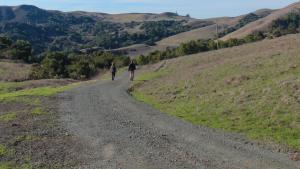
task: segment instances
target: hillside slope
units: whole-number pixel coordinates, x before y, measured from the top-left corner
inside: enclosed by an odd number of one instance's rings
[[[218,30],[219,32],[223,32],[229,29],[231,29],[238,25],[245,18],[249,15],[252,14],[256,15],[259,18],[263,18],[267,16],[276,11],[277,10],[266,9],[262,9],[260,10],[255,11],[252,13],[235,17],[221,17],[217,18],[205,19],[204,21],[208,22],[213,23],[213,24],[203,27],[198,28],[193,30],[177,34],[167,38],[161,40],[156,43],[159,46],[165,46],[163,47],[170,46],[177,46],[181,43],[186,42],[193,40],[204,39],[212,39],[216,38],[216,29],[218,24]]]
[[[231,38],[242,38],[246,36],[255,32],[262,31],[262,32],[267,31],[270,26],[271,26],[272,22],[276,20],[281,18],[289,13],[300,10],[300,2],[297,2],[279,10],[275,11],[271,14],[266,17],[265,17],[254,22],[248,24],[242,28],[220,39],[223,40],[227,40]]]
[[[181,33],[164,39],[156,43],[159,46],[177,46],[184,42],[187,42],[192,40],[205,39],[211,39],[215,38],[216,34],[216,24],[208,26],[202,28],[198,28],[190,31]]]
[[[282,37],[272,40],[266,40],[237,47],[193,55],[165,61],[145,68],[138,78],[138,83],[134,88],[133,94],[137,99],[145,102],[171,115],[184,119],[193,123],[214,128],[218,128],[243,133],[251,138],[258,139],[268,142],[276,142],[293,148],[300,149],[300,144],[299,140],[300,136],[300,102],[299,98],[300,90],[300,51],[299,47],[300,43],[300,34]]]
[[[180,16],[174,13],[150,14],[107,14],[103,13],[75,12],[65,12],[41,9],[37,7],[29,5],[23,5],[19,6],[0,6],[0,35],[9,37],[15,40],[18,39],[27,40],[33,45],[34,53],[39,54],[45,51],[76,51],[83,49],[97,47],[101,49],[113,49],[141,43],[152,43],[166,37],[179,33],[210,24],[206,21],[203,21],[184,16]]]

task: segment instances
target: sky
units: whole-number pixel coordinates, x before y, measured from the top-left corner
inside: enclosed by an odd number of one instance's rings
[[[275,9],[281,8],[295,2],[300,0],[0,0],[0,6],[3,5],[14,6],[24,4],[34,5],[44,9],[52,9],[64,11],[89,11],[93,12],[116,13],[150,13],[173,12],[177,12],[181,15],[185,15],[188,14],[192,17],[197,18],[206,18],[226,16],[236,16],[247,13],[252,12],[258,9],[266,8]]]

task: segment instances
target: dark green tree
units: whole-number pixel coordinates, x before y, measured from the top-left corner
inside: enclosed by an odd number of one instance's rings
[[[46,55],[41,64],[43,78],[63,78],[68,77],[68,73],[67,68],[66,68],[69,63],[68,57],[65,54],[57,52],[53,52],[46,54]]]
[[[32,52],[31,54],[32,49],[31,44],[27,41],[21,40],[17,40],[15,44],[13,44],[11,55],[12,55],[12,59],[17,59],[22,60],[26,62],[31,62],[32,60],[32,56],[31,58]]]
[[[72,64],[68,67],[69,76],[74,79],[81,79],[79,80],[87,79],[93,76],[96,72],[96,68],[94,62],[93,63],[92,59],[86,58],[80,58],[79,60]]]

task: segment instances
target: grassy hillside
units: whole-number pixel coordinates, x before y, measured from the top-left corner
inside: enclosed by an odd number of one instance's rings
[[[163,39],[162,40],[157,42],[157,46],[179,46],[181,43],[186,42],[193,40],[204,39],[212,39],[216,38],[216,24],[208,26],[201,28],[195,29],[190,31],[181,33],[167,38]],[[223,30],[223,28],[220,29]]]
[[[299,96],[300,92],[300,34],[287,36],[272,40],[266,40],[259,42],[226,49],[193,55],[165,61],[157,64],[145,67],[139,76],[132,93],[138,100],[145,102],[173,116],[204,126],[243,133],[251,138],[262,140],[268,142],[274,142],[294,148],[300,149],[300,100]]]
[[[232,31],[240,29],[242,27],[247,24],[251,22],[253,22],[259,19],[267,16],[274,12],[274,10],[266,9],[263,9],[255,11],[252,13],[235,17],[225,17],[206,19],[204,21],[213,23],[213,24],[203,27],[195,29],[175,35],[172,36],[161,40],[156,43],[158,47],[162,46],[165,48],[168,46],[178,46],[182,43],[187,42],[192,40],[205,39],[215,39],[217,35],[216,34],[216,24],[218,24],[218,27],[220,35],[222,34],[226,35]]]
[[[250,23],[240,29],[237,30],[229,34],[221,39],[222,40],[227,40],[231,38],[242,38],[248,35],[258,31],[265,32],[269,31],[270,27],[271,27],[273,22],[283,17],[292,12],[298,12],[300,9],[300,2],[297,2],[279,10],[274,11],[274,12],[267,16],[256,21]]]

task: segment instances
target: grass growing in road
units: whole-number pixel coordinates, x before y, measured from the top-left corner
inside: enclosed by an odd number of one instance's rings
[[[4,122],[8,122],[13,120],[16,119],[17,116],[15,112],[8,112],[10,113],[6,113],[2,115],[0,115],[0,121]]]
[[[31,165],[29,164],[25,164],[19,167],[14,166],[8,163],[0,163],[0,169],[32,169]]]
[[[42,109],[44,108],[38,107],[36,108],[35,108],[29,113],[34,116],[38,116],[47,114],[47,112]]]
[[[242,46],[236,48],[190,56],[173,60],[169,62],[165,69],[157,72],[150,68],[139,76],[138,79],[142,79],[146,82],[135,86],[132,94],[139,100],[151,105],[160,110],[173,116],[181,118],[195,124],[242,133],[253,139],[276,142],[296,149],[300,149],[300,57],[299,40],[286,37],[270,41],[266,41]],[[288,47],[281,45],[289,43]]]
[[[0,157],[5,156],[8,152],[7,148],[5,148],[7,147],[1,144],[0,145]]]

